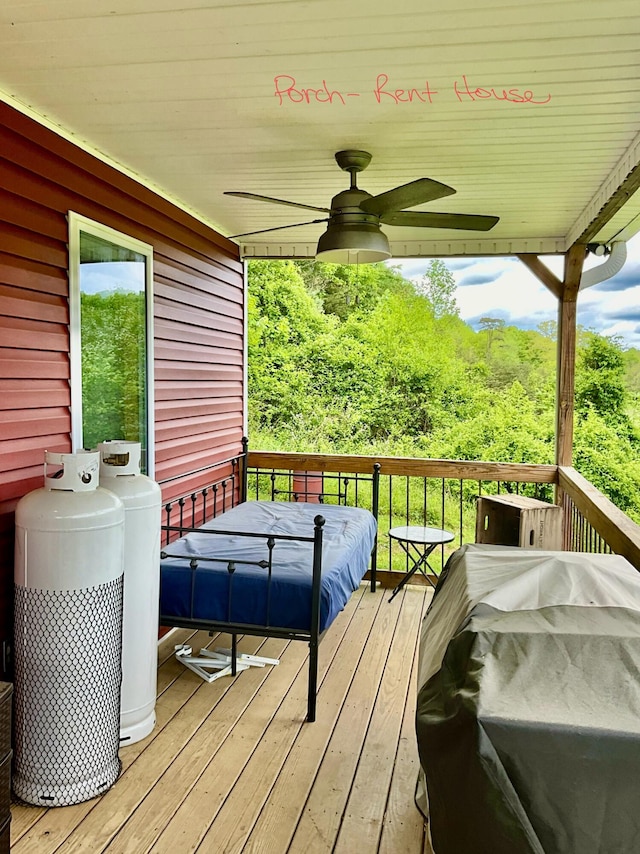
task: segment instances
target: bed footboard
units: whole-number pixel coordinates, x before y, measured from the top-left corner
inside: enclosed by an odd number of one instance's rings
[[[232,635],[232,667],[235,675],[236,646],[238,635],[248,634],[263,637],[277,637],[308,642],[310,651],[309,660],[307,721],[314,722],[316,715],[316,700],[318,676],[318,651],[321,632],[321,594],[323,530],[326,518],[319,514],[315,516],[312,537],[251,533],[244,531],[223,530],[219,531],[170,526],[163,526],[170,533],[177,531],[183,535],[191,533],[201,536],[227,536],[263,541],[265,549],[265,557],[261,560],[230,559],[197,556],[188,559],[190,584],[188,614],[179,614],[164,611],[161,606],[160,624],[215,632],[222,631]],[[312,545],[312,570],[310,604],[310,612],[306,620],[307,626],[290,627],[271,623],[268,617],[273,594],[273,554],[278,542],[308,544]],[[264,575],[265,592],[265,611],[267,617],[262,624],[234,620],[234,578],[239,570],[249,567]],[[204,617],[198,614],[198,602],[197,569],[212,564],[225,567],[228,578],[226,594],[225,613],[220,619]],[[172,558],[184,563],[185,558],[183,552],[178,552],[170,545],[163,548],[161,558],[163,569]],[[164,572],[161,572],[161,603],[163,599],[162,587]]]
[[[370,566],[372,592],[376,587],[376,553],[379,465],[375,465],[372,479],[373,514],[360,508],[333,504],[311,504],[282,501],[239,501],[246,496],[246,445],[242,456],[231,462],[231,474],[205,488],[166,503],[162,529],[160,625],[231,634],[234,660],[238,635],[248,635],[308,641],[309,647],[307,722],[315,721],[318,680],[318,653],[321,636],[359,584],[366,570]],[[351,534],[344,542],[338,538],[347,530]],[[311,575],[310,583],[302,581],[305,571]],[[266,517],[251,515],[259,508]],[[287,580],[290,563],[292,581]]]

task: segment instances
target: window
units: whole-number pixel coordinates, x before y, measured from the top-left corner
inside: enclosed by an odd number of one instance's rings
[[[152,247],[70,211],[69,223],[72,436],[74,449],[95,447],[99,441],[118,439],[141,442],[143,472],[153,476],[153,410]]]

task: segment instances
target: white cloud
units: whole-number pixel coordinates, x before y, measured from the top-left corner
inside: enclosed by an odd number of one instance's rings
[[[500,317],[508,323],[524,328],[534,328],[543,321],[557,318],[557,300],[517,258],[485,258],[442,259],[452,273],[458,287],[456,297],[462,319],[474,325],[481,316]],[[610,280],[580,293],[578,301],[578,323],[601,334],[620,336],[627,346],[640,348],[640,234],[627,243],[628,257],[622,271]],[[405,277],[412,280],[420,280],[430,263],[430,259],[414,259],[407,261],[392,261]],[[555,274],[562,277],[563,257],[547,257],[543,259]],[[602,259],[588,256],[586,268],[604,263]]]

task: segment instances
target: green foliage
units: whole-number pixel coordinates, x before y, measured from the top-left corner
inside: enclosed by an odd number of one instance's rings
[[[256,261],[251,263],[249,270],[248,378],[250,393],[250,419],[264,426],[276,427],[283,422],[290,422],[312,406],[313,373],[308,356],[314,340],[331,328],[332,324],[308,292],[293,262],[274,262]]]
[[[619,341],[614,338],[604,337],[591,333],[579,356],[576,373],[576,406],[579,411],[585,412],[591,408],[606,421],[625,419],[624,411],[627,395],[625,384],[623,353]]]
[[[90,448],[107,439],[124,438],[130,441],[145,441],[140,432],[145,422],[145,293],[113,292],[81,295],[82,336],[81,341],[82,355],[83,441],[85,447]]]
[[[547,322],[534,331],[510,327],[500,318],[484,317],[477,333],[458,317],[451,275],[440,261],[432,262],[424,279],[416,287],[383,264],[357,267],[305,262],[254,262],[249,263],[249,413],[252,444],[266,449],[410,456],[507,462],[552,463],[554,458],[556,323]],[[618,341],[579,329],[577,374],[576,467],[632,516],[640,513],[639,428],[640,422],[640,354],[636,351],[623,352]]]
[[[506,388],[516,381],[522,385],[528,396],[537,399],[542,395],[547,401],[553,394],[556,350],[554,342],[549,338],[537,332],[509,326],[501,319],[484,317],[479,320],[480,330],[477,334],[485,368],[486,385],[497,390]]]
[[[460,315],[456,300],[456,284],[452,274],[442,261],[438,259],[432,259],[421,281],[417,284],[416,291],[426,297],[430,303],[435,318]]]
[[[631,394],[636,395],[640,394],[640,351],[634,349],[623,352],[623,358],[625,373],[625,383],[626,387]]]
[[[539,411],[518,381],[514,381],[508,388],[497,391],[486,390],[483,395],[484,401],[467,420],[455,422],[441,430],[433,443],[434,456],[465,460],[479,460],[501,462],[546,464],[553,462],[553,442],[554,426],[553,411]]]
[[[594,409],[590,409],[584,417],[580,419],[576,425],[574,447],[574,466],[621,509],[640,523],[640,444],[633,436],[620,434],[612,423],[602,418]]]
[[[343,320],[352,314],[370,311],[387,292],[412,293],[412,287],[397,271],[382,264],[368,265],[342,265],[312,261],[300,261],[295,263],[308,291],[319,299],[325,314],[333,314]]]

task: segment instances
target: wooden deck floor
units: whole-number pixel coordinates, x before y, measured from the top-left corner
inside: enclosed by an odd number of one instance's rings
[[[188,641],[195,648],[229,645],[229,639],[179,631],[159,648],[157,727],[145,740],[120,751],[124,770],[113,788],[101,797],[77,806],[50,809],[13,805],[12,854],[107,853],[112,854],[167,854],[247,852],[270,854],[330,852],[345,854],[428,854],[423,821],[413,802],[418,763],[414,732],[416,648],[422,614],[431,594],[426,587],[407,587],[389,604],[386,590],[372,594],[362,586],[330,628],[320,645],[320,685],[316,723],[305,724],[307,644],[245,637],[239,649],[280,658],[280,666],[251,670],[208,684],[177,662],[172,654],[174,643]]]

